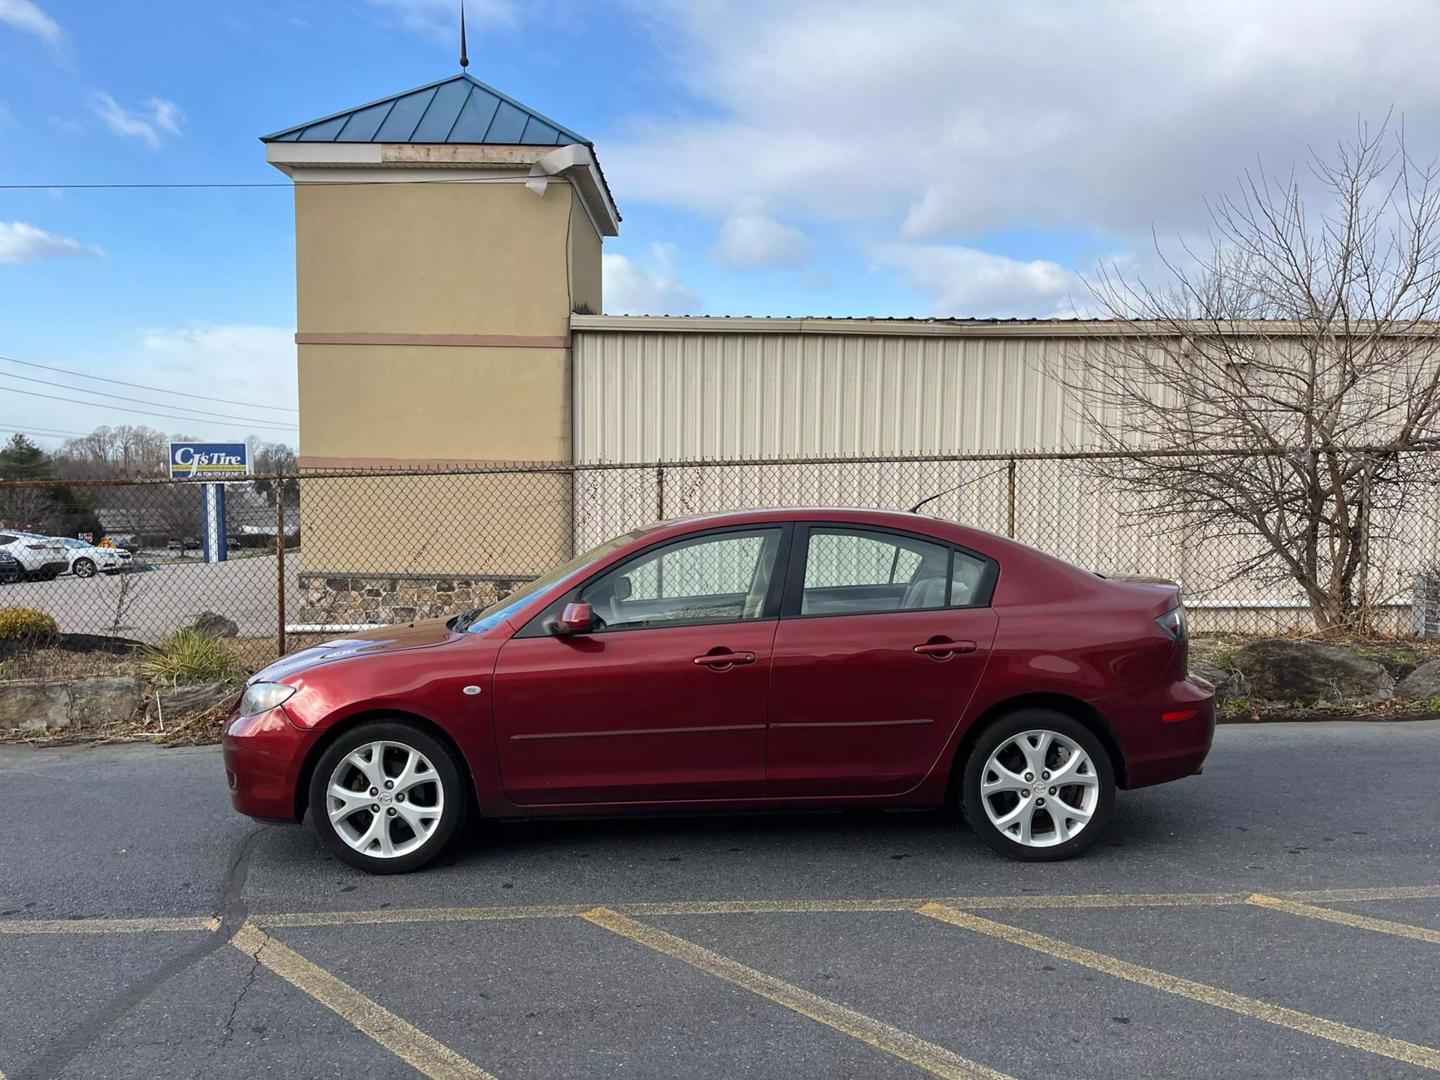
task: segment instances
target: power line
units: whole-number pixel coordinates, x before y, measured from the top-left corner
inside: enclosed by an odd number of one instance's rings
[[[0,361],[69,375],[103,382],[178,396],[188,397],[206,401],[277,411],[298,412],[296,408],[269,405],[202,395],[145,385],[107,377],[98,376],[56,366],[0,355]]]
[[[104,402],[92,402],[6,387],[7,392],[22,395],[62,402],[66,404],[112,409],[117,408]],[[117,411],[184,421],[190,423],[206,423],[214,425],[216,421],[200,417],[180,415],[133,408],[122,408]],[[299,429],[294,425],[284,425],[269,423],[252,423],[252,426],[279,431],[293,431]],[[236,420],[231,423],[245,423],[246,421]]]
[[[38,437],[53,438],[84,438],[86,433],[27,427],[0,426],[0,431],[14,434],[33,435]]]
[[[153,401],[76,387],[72,387],[65,383],[14,374],[9,372],[0,372],[0,378],[11,379],[72,390],[73,392],[122,401],[165,408],[173,408],[194,414],[194,419],[215,419],[238,422],[265,424],[275,426],[294,427],[275,420],[238,416],[179,405],[172,406],[168,403]]]

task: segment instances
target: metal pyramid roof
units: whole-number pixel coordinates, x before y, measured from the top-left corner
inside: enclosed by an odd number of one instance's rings
[[[439,81],[263,136],[263,142],[391,143],[445,143],[559,146],[577,143],[590,146],[590,141],[464,72]]]

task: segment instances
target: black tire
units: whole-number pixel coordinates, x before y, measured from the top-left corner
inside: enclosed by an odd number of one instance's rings
[[[964,767],[961,798],[966,819],[979,837],[994,851],[1020,861],[1058,861],[1076,856],[1089,848],[1100,839],[1107,825],[1114,806],[1116,787],[1114,766],[1104,745],[1085,725],[1062,713],[1045,708],[1026,708],[1001,716],[982,732],[973,747]],[[1028,846],[998,828],[991,820],[981,797],[982,773],[991,755],[1012,738],[1028,731],[1049,731],[1065,737],[1079,746],[1089,758],[1098,781],[1096,803],[1088,822],[1067,840],[1045,846]],[[1056,827],[1047,809],[1043,815],[1050,831]]]
[[[314,828],[328,848],[349,865],[373,874],[397,874],[416,870],[433,860],[450,844],[467,815],[470,798],[464,771],[444,744],[422,730],[401,721],[376,720],[364,723],[343,733],[322,754],[313,771],[309,788],[309,811]],[[442,795],[441,812],[430,835],[414,851],[386,857],[357,850],[340,833],[328,814],[327,791],[332,774],[351,752],[370,743],[389,743],[417,751],[433,765],[434,776]],[[410,826],[389,811],[395,807],[388,804],[385,812],[397,824],[384,827],[402,835]],[[373,820],[364,817],[366,810],[360,809],[347,820],[352,830],[359,832],[358,825]],[[388,775],[394,777],[394,763],[382,764]],[[379,793],[374,804],[378,806],[388,793]]]
[[[95,562],[89,558],[82,557],[76,560],[71,568],[75,576],[82,578],[89,578],[95,576],[97,569]]]

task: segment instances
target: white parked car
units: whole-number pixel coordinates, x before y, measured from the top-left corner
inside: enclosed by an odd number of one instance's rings
[[[70,552],[62,538],[50,537],[24,532],[0,530],[0,550],[8,553],[19,562],[21,571],[25,578],[48,580],[71,568]]]
[[[64,537],[61,541],[68,553],[68,569],[78,577],[87,578],[92,577],[98,572],[115,573],[131,568],[132,554],[123,548],[94,545],[83,540]]]

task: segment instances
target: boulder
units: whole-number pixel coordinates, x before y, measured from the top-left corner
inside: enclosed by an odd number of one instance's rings
[[[1266,701],[1297,702],[1307,705],[1323,702],[1347,702],[1366,703],[1386,700],[1394,696],[1395,681],[1382,665],[1341,646],[1288,639],[1267,639],[1241,647],[1233,656],[1233,665],[1243,678],[1247,696]]]
[[[207,610],[198,615],[190,625],[190,628],[218,638],[235,638],[238,634],[238,626],[236,622],[220,614]]]
[[[1239,696],[1241,692],[1241,679],[1235,672],[1227,670],[1206,660],[1191,660],[1189,664],[1189,673],[1192,678],[1197,677],[1211,685],[1214,689],[1215,703],[1218,707],[1231,697]]]
[[[71,722],[77,727],[89,728],[128,721],[134,716],[140,701],[140,683],[137,678],[126,676],[99,676],[79,679],[69,683],[70,711]]]
[[[66,684],[62,682],[47,682],[39,680],[15,680],[0,682],[0,730],[27,733],[41,733],[67,728],[70,722],[69,696]]]
[[[234,684],[224,680],[216,682],[168,687],[162,687],[156,690],[147,709],[147,716],[161,718],[167,724],[184,719],[206,711],[227,700],[238,696],[239,690]]]
[[[1407,700],[1427,702],[1440,699],[1440,658],[1421,664],[1401,680],[1396,689],[1396,696]]]

